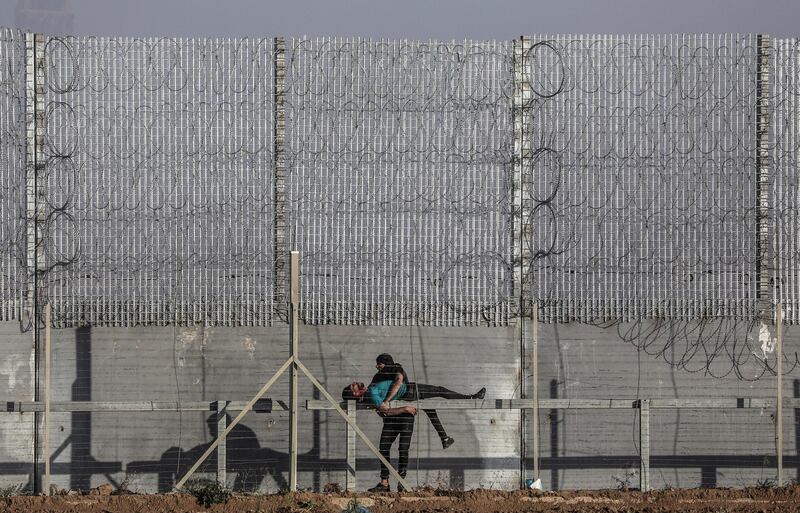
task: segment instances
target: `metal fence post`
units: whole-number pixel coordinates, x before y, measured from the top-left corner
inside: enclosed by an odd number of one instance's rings
[[[39,313],[39,297],[42,291],[42,272],[45,267],[42,239],[44,232],[45,217],[43,209],[44,182],[45,174],[43,170],[44,165],[45,113],[45,57],[44,50],[47,38],[42,34],[26,33],[26,105],[25,121],[26,129],[26,228],[27,286],[23,308],[33,336],[34,356],[34,401],[40,401],[40,369],[41,349]],[[35,493],[41,491],[39,460],[41,451],[40,430],[41,414],[34,413],[33,454],[34,463],[32,473],[33,489]]]
[[[299,251],[292,251],[290,255],[290,355],[295,359],[289,369],[290,373],[289,401],[290,413],[290,462],[289,485],[290,491],[297,491],[297,443],[298,421],[297,415],[298,397],[298,368],[296,362],[298,355],[299,302]]]
[[[529,56],[532,45],[530,38],[520,37],[514,44],[514,80],[513,103],[514,142],[512,159],[513,165],[512,200],[513,216],[516,223],[512,241],[513,255],[516,262],[514,270],[515,277],[511,303],[516,305],[518,322],[522,322],[527,306],[524,302],[531,299],[531,294],[526,292],[531,261],[526,239],[531,236],[531,209],[532,205],[528,186],[531,180],[532,154],[530,136],[529,136],[533,106],[531,100],[533,95],[530,83],[531,78],[528,63]]]
[[[782,333],[783,315],[782,304],[778,302],[776,310],[776,375],[776,403],[775,407],[776,453],[777,475],[777,486],[783,486],[783,454],[782,450],[783,444],[783,410],[782,375]]]
[[[539,397],[538,380],[539,376],[538,363],[538,302],[534,302],[532,314],[532,332],[533,338],[532,342],[533,346],[532,351],[533,396],[532,429],[533,459],[533,480],[539,479],[540,460],[539,439]]]
[[[532,93],[527,63],[531,46],[531,38],[521,37],[514,41],[513,58],[514,87],[513,92],[513,121],[514,133],[513,156],[513,178],[511,191],[512,213],[515,228],[512,237],[512,249],[515,263],[514,272],[514,288],[510,302],[512,312],[516,311],[517,320],[519,327],[521,360],[520,381],[521,397],[526,397],[526,380],[529,363],[526,352],[525,325],[526,309],[532,295],[526,291],[527,279],[530,268],[530,255],[525,242],[530,235],[530,213],[531,202],[528,196],[529,170],[531,155],[529,135]],[[527,410],[520,410],[520,486],[524,488],[527,456],[528,434],[525,427],[530,421]],[[534,447],[534,474],[537,474],[538,447]],[[538,427],[533,418],[534,430]],[[536,436],[534,431],[534,446]]]
[[[346,429],[346,435],[347,439],[346,443],[347,459],[346,490],[351,491],[355,490],[356,486],[356,432],[348,422]],[[357,419],[356,414],[356,402],[350,399],[347,403],[347,416],[355,423]]]
[[[222,485],[225,485],[227,478],[226,472],[227,464],[227,449],[226,438],[223,438],[217,447],[217,467],[216,471],[217,477],[217,482]],[[216,436],[224,432],[227,427],[227,411],[228,401],[218,400],[216,403],[217,427]]]
[[[285,198],[286,182],[285,149],[285,79],[286,71],[285,48],[285,38],[275,37],[273,43],[274,98],[273,111],[274,115],[273,122],[274,137],[273,144],[274,163],[273,192],[274,217],[273,221],[274,247],[274,313],[282,317],[286,303],[286,254],[287,250],[285,233],[286,223],[286,202]]]
[[[49,430],[50,426],[51,372],[51,348],[52,342],[51,333],[52,314],[51,305],[48,301],[45,306],[45,334],[44,338],[45,354],[44,359],[45,373],[44,396],[45,407],[44,412],[44,473],[43,490],[45,494],[50,495],[51,464],[50,466],[50,441]]]
[[[643,399],[639,401],[640,443],[640,491],[645,492],[650,491],[650,441],[649,418],[649,411],[650,403],[649,399]]]

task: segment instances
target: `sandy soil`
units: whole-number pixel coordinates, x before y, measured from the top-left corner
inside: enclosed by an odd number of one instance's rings
[[[800,512],[800,486],[760,489],[718,489],[664,490],[644,494],[633,491],[608,491],[541,493],[523,491],[507,492],[480,490],[465,492],[447,492],[432,490],[416,490],[400,494],[356,494],[359,504],[366,507],[373,513],[419,513],[426,512],[449,513],[552,512],[589,513],[690,512],[721,513]],[[31,512],[98,513],[182,513],[206,511],[221,513],[340,513],[352,500],[352,495],[340,493],[319,494],[305,492],[259,496],[251,495],[236,495],[227,502],[206,508],[198,504],[193,496],[185,494],[146,495],[132,494],[102,495],[95,493],[52,496],[17,496],[0,499],[0,512],[26,513]]]

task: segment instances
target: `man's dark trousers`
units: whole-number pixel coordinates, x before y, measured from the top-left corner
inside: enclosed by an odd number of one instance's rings
[[[399,459],[397,468],[398,472],[402,477],[406,476],[409,457],[409,450],[414,427],[414,415],[408,414],[400,414],[402,415],[388,416],[383,418],[384,423],[380,438],[379,449],[382,456],[388,461],[390,461],[390,449],[395,439],[399,437]],[[380,475],[381,479],[388,479],[390,474],[388,468],[381,462],[381,471]]]

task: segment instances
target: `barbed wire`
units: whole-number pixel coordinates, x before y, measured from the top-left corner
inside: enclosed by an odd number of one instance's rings
[[[303,253],[302,299],[305,322],[351,324],[504,325],[514,314],[514,234],[521,226],[530,266],[522,269],[527,300],[539,302],[543,320],[626,326],[619,334],[651,354],[662,355],[678,338],[626,338],[625,333],[651,332],[643,323],[668,319],[672,332],[699,335],[674,365],[716,374],[754,375],[742,366],[759,352],[756,318],[757,237],[755,136],[757,52],[755,36],[537,36],[523,62],[533,97],[522,109],[531,152],[525,167],[521,213],[514,205],[514,44],[496,42],[376,41],[356,39],[298,39],[287,42],[284,104],[287,244]],[[271,323],[275,288],[275,245],[275,42],[271,39],[49,38],[46,49],[45,280],[58,325],[207,323],[226,325]],[[774,116],[776,262],[782,302],[793,302],[796,208],[796,41],[775,44],[776,88],[770,99]],[[5,283],[25,283],[24,171],[5,195],[3,237],[17,266]],[[24,150],[24,133],[7,118],[3,127],[8,156]],[[24,112],[24,90],[5,85],[6,99]],[[3,68],[24,77],[21,53],[14,64]],[[5,286],[5,298],[21,293]],[[795,323],[796,310],[789,309],[787,320]]]
[[[510,168],[512,146],[510,45],[503,43],[457,43],[320,39],[294,41],[287,73],[287,201],[303,262],[304,315],[309,323],[452,324],[506,323],[510,288],[511,233],[510,204],[511,191]]]
[[[531,236],[528,243],[533,262],[527,277],[530,297],[540,302],[542,319],[553,321],[576,321],[609,327],[616,324],[621,338],[677,367],[720,377],[733,373],[743,379],[755,379],[774,367],[763,350],[757,313],[757,213],[755,152],[757,47],[756,36],[647,36],[563,36],[534,38],[527,61],[533,97],[529,108],[533,114],[529,138],[533,141],[529,190]],[[796,353],[786,359],[792,368],[798,364]]]
[[[19,320],[25,326],[28,320],[19,316],[23,298],[28,294],[27,236],[26,187],[26,143],[25,36],[22,31],[2,28],[0,32],[0,265],[0,320]]]
[[[47,44],[47,225],[48,250],[46,254],[48,291],[58,325],[81,323],[140,323],[201,322],[262,325],[271,321],[274,250],[272,242],[274,109],[273,43],[271,39],[201,39],[51,38]]]
[[[756,216],[755,185],[755,37],[664,36],[584,38],[563,37],[534,43],[529,54],[531,85],[534,92],[530,138],[534,144],[528,191],[533,204],[529,221],[534,235],[528,240],[534,261],[529,278],[533,286],[532,296],[544,302],[546,318],[559,316],[558,310],[572,318],[682,317],[701,318],[711,315],[748,317],[755,301]]]

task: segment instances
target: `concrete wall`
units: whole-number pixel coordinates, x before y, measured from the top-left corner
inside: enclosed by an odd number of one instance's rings
[[[287,328],[195,328],[100,328],[54,331],[52,400],[126,401],[131,400],[248,400],[288,357]],[[471,393],[485,385],[488,397],[519,398],[521,366],[519,328],[302,327],[300,357],[336,397],[350,380],[368,381],[374,371],[374,355],[390,351],[415,380]],[[53,414],[50,431],[55,485],[66,488],[86,488],[109,482],[138,491],[167,491],[212,440],[205,412],[80,412]],[[731,373],[721,378],[665,364],[670,355],[652,356],[638,350],[615,329],[565,324],[540,326],[540,397],[594,398],[719,397],[773,397],[774,376],[748,381]],[[774,476],[774,426],[770,410],[651,411],[652,486],[749,485]],[[440,411],[443,424],[457,443],[444,452],[426,416],[419,415],[412,444],[409,477],[412,484],[460,488],[516,488],[519,482],[520,414],[488,411]],[[638,484],[638,428],[636,410],[543,412],[540,417],[543,480],[546,488],[604,488]],[[284,412],[251,413],[228,440],[229,485],[250,490],[277,491],[288,477],[288,417]],[[345,424],[334,412],[301,410],[299,431],[300,487],[320,490],[328,483],[345,484]],[[0,417],[0,483],[27,483],[33,451],[32,414],[6,414]],[[0,383],[7,400],[29,400],[32,396],[32,338],[12,323],[0,325],[3,338]],[[379,465],[360,442],[358,450],[358,489],[374,485]],[[376,444],[382,421],[371,412],[359,412],[359,423]],[[794,416],[786,411],[784,453],[796,455]],[[284,376],[267,395],[277,402],[288,399],[288,379]],[[320,398],[308,381],[301,377],[300,398]],[[212,477],[216,464],[212,457],[201,476]],[[785,394],[791,398],[793,374],[787,376]],[[691,362],[705,361],[705,356],[695,355]],[[789,353],[794,338],[785,341]],[[533,452],[526,438],[528,457]],[[529,438],[530,424],[522,432]]]
[[[626,324],[606,329],[577,324],[549,324],[540,326],[540,397],[581,398],[666,398],[775,397],[775,377],[756,364],[752,354],[740,354],[742,377],[735,374],[728,352],[741,347],[745,334],[739,334],[738,344],[720,344],[714,338],[702,348],[692,345],[698,338],[698,331],[688,330],[693,335],[686,339],[673,333],[647,339],[647,330],[653,323],[645,323],[640,326]],[[741,409],[737,410],[650,410],[651,487],[744,486],[775,477],[775,428],[772,410]],[[558,412],[543,410],[540,418],[542,454],[546,464],[542,477],[545,488],[614,488],[625,485],[639,486],[639,428],[636,410],[611,410],[599,411],[563,410]],[[795,418],[791,411],[784,410],[784,455],[796,455]],[[793,362],[798,332],[792,329],[784,341],[785,353]],[[795,370],[784,378],[784,397],[795,395],[793,380],[799,376]],[[797,476],[793,467],[786,470],[787,479]],[[666,337],[676,336],[676,344],[666,344]],[[641,349],[626,341],[633,335]],[[768,354],[770,364],[774,364],[774,354]],[[685,365],[672,365],[668,362],[685,362]],[[785,465],[797,465],[791,460],[785,460]]]
[[[21,333],[17,323],[6,322],[0,324],[0,389],[5,401],[33,401],[34,391],[34,356],[33,337],[29,334]],[[33,415],[0,414],[0,487],[15,484],[23,485],[28,482],[33,466],[34,442]]]

